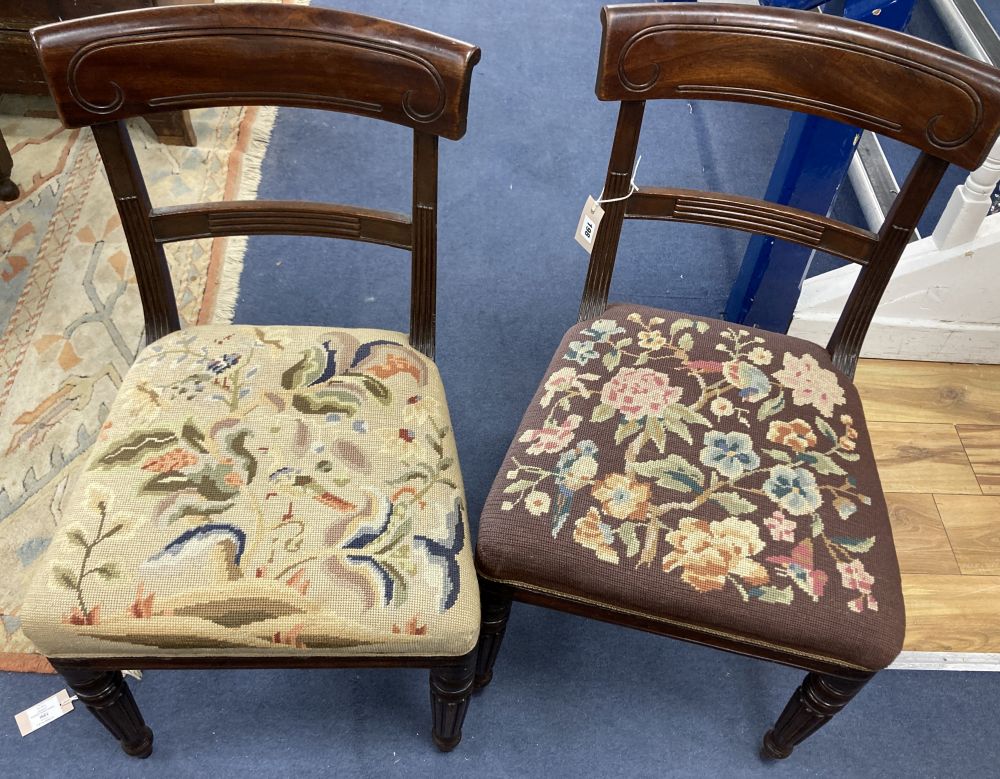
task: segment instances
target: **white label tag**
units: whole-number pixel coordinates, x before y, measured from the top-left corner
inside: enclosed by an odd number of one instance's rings
[[[588,196],[577,227],[575,240],[590,254],[593,248],[597,232],[604,215],[604,210],[601,206],[592,196]]]
[[[72,700],[65,689],[15,715],[15,719],[22,737],[48,724],[54,720],[73,710]]]

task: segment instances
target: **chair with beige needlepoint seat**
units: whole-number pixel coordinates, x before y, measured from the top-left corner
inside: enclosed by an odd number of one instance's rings
[[[67,513],[22,611],[25,632],[129,754],[145,757],[153,740],[119,669],[390,667],[429,667],[434,741],[444,751],[458,744],[472,684],[480,608],[463,489],[447,405],[434,357],[438,137],[458,140],[465,132],[471,74],[479,48],[441,35],[370,17],[302,6],[248,4],[168,7],[89,18],[40,27],[32,34],[61,117],[68,127],[92,126],[126,233],[144,310],[148,344],[128,373],[94,445]],[[123,122],[133,116],[207,106],[244,104],[304,107],[352,113],[413,128],[412,216],[334,204],[293,201],[236,201],[153,208]],[[212,325],[180,329],[162,244],[195,238],[269,233],[347,238],[398,247],[412,253],[411,332],[323,327]]]

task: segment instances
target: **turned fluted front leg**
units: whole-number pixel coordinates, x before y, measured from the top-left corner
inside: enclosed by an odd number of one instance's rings
[[[492,678],[494,665],[504,637],[511,609],[511,598],[505,590],[482,580],[480,587],[482,622],[476,662],[475,688],[480,689],[488,685]]]
[[[451,751],[460,742],[462,735],[462,728],[473,687],[473,681],[475,670],[475,652],[471,652],[463,657],[450,659],[452,662],[430,669],[430,687],[433,721],[432,733],[435,744],[443,751]]]
[[[129,755],[141,758],[147,757],[152,753],[153,734],[146,725],[129,688],[120,671],[96,670],[70,666],[62,666],[54,660],[53,665],[77,695],[79,699],[120,743],[123,750]]]
[[[825,724],[836,714],[846,706],[874,674],[866,677],[849,679],[814,673],[809,673],[802,684],[795,692],[783,711],[774,727],[765,734],[762,747],[762,757],[781,759],[788,757],[796,746]]]

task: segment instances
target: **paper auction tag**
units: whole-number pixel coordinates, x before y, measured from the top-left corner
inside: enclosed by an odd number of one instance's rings
[[[23,711],[14,716],[22,737],[48,724],[54,720],[73,710],[73,701],[76,697],[71,698],[65,689],[64,689]]]
[[[575,236],[576,241],[590,254],[593,248],[596,235],[605,211],[601,206],[592,196],[588,196],[586,203],[580,217]]]

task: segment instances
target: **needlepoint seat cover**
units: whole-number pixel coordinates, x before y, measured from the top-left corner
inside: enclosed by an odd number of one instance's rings
[[[885,667],[899,654],[905,628],[899,573],[888,516],[857,391],[820,346],[783,335],[651,308],[611,305],[600,318],[579,323],[566,334],[518,430],[482,514],[476,560],[485,577],[732,639],[750,647],[775,647],[795,655],[872,671]]]
[[[49,557],[49,570],[35,579],[23,616],[26,633],[48,657],[105,657],[204,653],[210,656],[279,654],[461,656],[475,647],[479,624],[479,605],[462,482],[444,393],[435,363],[408,345],[407,336],[386,330],[228,326],[194,327],[170,334],[144,349],[127,375],[99,435]]]

